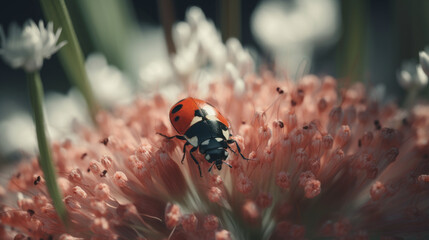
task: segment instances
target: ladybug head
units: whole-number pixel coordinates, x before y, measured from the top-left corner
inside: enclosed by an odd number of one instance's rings
[[[223,148],[219,148],[215,149],[212,149],[207,151],[205,157],[207,161],[211,163],[213,162],[217,169],[220,170],[221,170],[223,162],[228,156],[228,152]],[[211,171],[211,168],[210,169]]]

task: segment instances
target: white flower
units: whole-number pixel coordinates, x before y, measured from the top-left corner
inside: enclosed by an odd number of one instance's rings
[[[427,74],[425,75],[429,76],[429,57],[428,52],[429,54],[429,48],[427,47],[426,46],[425,50],[420,52],[419,54],[420,60],[420,64],[422,68],[422,70]]]
[[[200,96],[204,96],[208,91],[208,85],[214,81],[227,77],[234,86],[235,95],[241,96],[244,92],[246,86],[244,82],[245,77],[254,72],[255,67],[255,63],[249,50],[242,46],[237,39],[230,39],[224,45],[220,34],[211,20],[206,18],[201,9],[197,7],[190,7],[186,13],[185,21],[177,22],[172,29],[173,38],[176,48],[176,53],[160,59],[153,57],[154,60],[149,64],[142,64],[139,73],[139,83],[142,92],[145,92],[145,96],[154,92],[159,93],[168,99],[174,100],[184,87],[179,83],[186,83],[197,82]],[[160,43],[162,39],[149,39],[146,40],[146,44],[140,48],[144,52],[151,51]],[[160,35],[163,32],[158,31]],[[143,34],[147,36],[151,34]]]
[[[0,33],[1,45],[0,54],[5,62],[6,62],[13,68],[22,68],[28,72],[38,71],[43,65],[43,59],[47,59],[67,43],[64,41],[57,44],[57,42],[61,32],[61,27],[54,33],[53,28],[53,23],[49,22],[46,29],[42,20],[39,21],[39,26],[36,25],[34,21],[28,20],[24,25],[22,30],[17,24],[13,23],[9,26],[9,35],[7,39],[0,25]]]
[[[75,140],[77,136],[73,128],[78,124],[90,125],[90,117],[86,111],[82,111],[85,107],[85,101],[77,89],[73,88],[66,94],[54,92],[47,93],[44,102],[47,132],[49,133],[49,138],[53,141]],[[15,153],[23,152],[32,154],[36,152],[37,148],[37,144],[36,133],[33,119],[29,112],[23,110],[20,106],[12,105],[11,109],[0,108],[0,155],[4,154],[6,156]]]
[[[5,155],[14,153],[15,152],[24,151],[30,153],[34,153],[37,146],[36,134],[33,120],[30,114],[22,110],[16,110],[9,114],[4,118],[0,119],[0,153]]]
[[[252,32],[258,42],[266,51],[272,54],[278,66],[285,66],[287,72],[291,73],[296,72],[303,59],[311,60],[313,55],[314,50],[332,45],[338,38],[340,26],[340,14],[338,1],[334,0],[295,0],[285,1],[269,0],[267,1],[262,1],[252,14],[251,23]],[[307,62],[311,66],[311,61]]]
[[[401,69],[397,74],[398,81],[401,86],[405,89],[420,89],[428,85],[428,77],[424,72],[422,68],[420,65],[410,61],[408,61],[403,63]]]
[[[129,102],[133,99],[135,95],[129,80],[119,69],[114,66],[108,64],[106,59],[103,54],[95,53],[89,55],[85,63],[86,68],[90,83],[94,91],[95,96],[98,101],[107,107],[111,107],[118,104],[124,104]]]

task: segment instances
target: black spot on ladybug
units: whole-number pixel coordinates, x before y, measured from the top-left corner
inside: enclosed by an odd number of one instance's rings
[[[107,137],[105,138],[104,139],[100,141],[100,143],[104,143],[102,144],[107,145],[109,141],[109,140]]]
[[[358,147],[361,147],[362,146],[362,142],[360,138],[358,141]]]
[[[28,209],[27,212],[30,216],[33,216],[35,213],[35,211],[31,209]]]
[[[303,129],[307,130],[309,128],[306,124],[306,126],[303,126]]]
[[[280,120],[278,122],[280,128],[283,128],[284,127],[284,123]]]
[[[41,177],[39,176],[38,175],[35,181],[34,180],[34,185],[36,185],[41,181]]]
[[[173,114],[178,112],[183,106],[182,104],[179,104],[173,108],[172,111]]]
[[[82,161],[88,154],[87,153],[83,153],[81,156]]]
[[[107,173],[107,170],[103,170],[103,171],[100,175],[100,177],[105,177]]]
[[[174,119],[175,123],[176,122],[181,118],[178,116],[176,116]]]
[[[90,172],[90,168],[88,168],[87,170],[88,174]]]

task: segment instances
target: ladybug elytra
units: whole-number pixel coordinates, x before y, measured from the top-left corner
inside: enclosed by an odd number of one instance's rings
[[[169,139],[175,138],[186,141],[183,147],[183,156],[181,162],[183,163],[185,157],[187,145],[191,145],[190,156],[197,165],[199,170],[200,175],[202,177],[200,165],[193,154],[198,148],[200,153],[204,155],[206,160],[210,163],[214,164],[208,169],[209,173],[214,165],[221,171],[222,164],[230,165],[224,162],[228,156],[228,149],[235,153],[229,144],[235,143],[238,151],[242,158],[248,160],[242,154],[238,144],[231,136],[229,129],[229,124],[225,117],[221,115],[219,111],[210,104],[202,100],[189,97],[179,101],[174,105],[172,107],[169,115],[171,123],[179,135],[171,136],[170,137],[159,133],[161,135]]]

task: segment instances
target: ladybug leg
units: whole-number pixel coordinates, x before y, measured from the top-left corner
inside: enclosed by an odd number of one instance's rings
[[[212,168],[215,164],[215,162],[213,162],[213,163],[209,169],[208,168],[208,172],[211,172]]]
[[[202,177],[202,173],[201,170],[200,165],[192,153],[198,149],[198,147],[193,147],[190,151],[191,158],[192,158],[197,165],[199,170],[200,176],[201,177]]]
[[[240,155],[243,159],[248,160],[249,160],[248,158],[244,157],[242,153],[241,154],[241,150],[237,142],[233,139],[230,139],[226,141],[228,142],[226,143],[230,144],[235,143],[235,144]],[[227,146],[232,150],[229,145]]]
[[[183,155],[181,161],[182,165],[184,160],[185,159],[186,151],[186,146],[190,145],[189,142],[187,142],[184,144],[183,151]]]
[[[230,150],[232,152],[235,154],[237,154],[228,144],[227,146]]]
[[[172,139],[175,138],[182,140],[186,140],[184,136],[181,135],[167,136],[161,133],[158,132],[156,133],[168,139]]]

